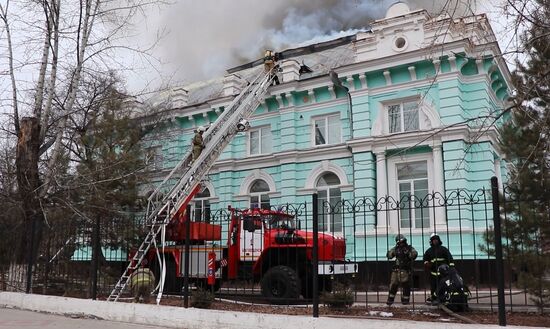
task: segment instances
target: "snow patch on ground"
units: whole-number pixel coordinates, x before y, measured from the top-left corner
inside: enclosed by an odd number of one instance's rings
[[[373,316],[389,317],[393,317],[395,315],[391,312],[377,311],[370,311],[369,310],[368,315]]]

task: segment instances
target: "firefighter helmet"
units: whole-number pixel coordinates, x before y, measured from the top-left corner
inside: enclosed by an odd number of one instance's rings
[[[434,241],[438,241],[438,245],[441,245],[442,243],[442,242],[438,234],[434,233],[432,233],[430,237],[430,245],[434,245]]]
[[[443,264],[438,267],[438,271],[440,275],[445,276],[449,273],[449,269],[450,269],[449,265],[445,264]]]
[[[402,234],[399,234],[395,236],[395,242],[397,243],[401,242],[405,242],[407,241],[406,237]]]

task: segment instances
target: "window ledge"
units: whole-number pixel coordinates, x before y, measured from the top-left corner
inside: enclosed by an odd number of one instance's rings
[[[236,201],[244,201],[248,200],[251,196],[250,194],[238,194],[233,196]],[[269,192],[265,192],[270,198],[273,197],[279,197],[281,196],[281,192],[273,191]],[[262,193],[264,193],[263,191]]]
[[[247,154],[247,156],[245,157],[252,159],[263,157],[270,156],[274,155],[273,154],[273,152],[268,152],[270,153],[265,153],[251,154]]]
[[[320,145],[314,144],[313,143],[311,147],[315,149],[323,148],[327,148],[337,146],[341,146],[346,144],[343,142],[339,142],[337,143],[318,144]]]

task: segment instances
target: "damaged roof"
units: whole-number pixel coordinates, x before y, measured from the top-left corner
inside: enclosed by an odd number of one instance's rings
[[[310,72],[301,74],[300,80],[307,79],[328,74],[331,69],[353,63],[354,59],[353,41],[356,39],[356,34],[336,39],[292,49],[288,49],[278,53],[280,60],[284,60],[293,59],[306,66],[312,71]],[[198,106],[208,101],[223,97],[224,77],[218,77],[210,80],[201,81],[178,87],[185,89],[188,93],[188,102],[186,107]],[[258,75],[263,68],[263,59],[259,59],[252,62],[228,69],[226,73],[236,75],[244,79],[249,80]],[[170,98],[170,91],[166,91],[148,100],[149,103],[158,104]]]

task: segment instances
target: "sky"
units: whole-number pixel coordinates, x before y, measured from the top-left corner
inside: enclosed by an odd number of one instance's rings
[[[384,16],[386,11],[396,0],[279,0],[275,1],[259,0],[162,0],[173,2],[166,5],[153,5],[135,14],[131,25],[116,35],[116,42],[125,47],[115,47],[90,63],[88,68],[116,69],[126,82],[128,92],[147,98],[148,92],[221,76],[230,68],[260,58],[267,47],[277,51],[357,33],[368,28],[369,23]],[[12,35],[14,39],[18,83],[20,87],[20,99],[28,101],[22,107],[29,106],[32,100],[31,93],[36,80],[36,64],[39,58],[42,38],[39,32],[30,33],[34,21],[38,27],[40,15],[34,15],[25,8],[26,0],[12,0]],[[441,14],[442,9],[455,15],[487,12],[503,50],[515,47],[510,42],[510,31],[498,5],[502,0],[405,0],[412,9],[426,9],[433,15]],[[5,31],[0,27],[0,106],[5,114],[11,112],[9,79],[6,74]],[[74,49],[69,38],[61,47],[63,60],[67,59],[60,68],[61,72],[70,72]],[[108,32],[111,24],[107,19],[102,27],[96,23],[97,34]],[[63,15],[66,24],[77,21],[77,10],[75,15]],[[128,48],[148,49],[146,54],[133,51]],[[110,3],[121,3],[134,0],[114,0]],[[66,8],[71,5],[71,1],[62,1]]]
[[[137,67],[138,77],[152,80],[151,86],[184,84],[199,80],[203,80],[223,75],[226,69],[260,58],[267,47],[277,51],[298,46],[349,35],[368,28],[369,23],[384,16],[387,9],[396,0],[279,0],[275,1],[255,0],[178,0],[174,4],[155,8],[147,13],[147,17],[141,25],[141,32],[136,40],[152,43],[156,36],[162,35],[154,49],[153,58],[160,59],[157,70],[150,70],[150,67]],[[405,0],[413,10],[423,8],[434,14],[438,14],[445,10],[456,16],[473,11],[477,13],[487,11],[497,32],[504,29],[500,13],[494,1],[482,0]],[[131,89],[138,89],[142,83],[137,79],[131,78],[128,82]]]

